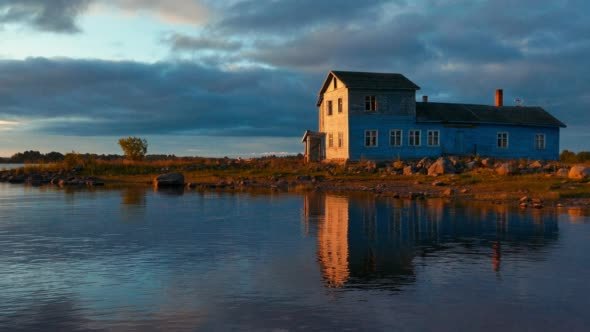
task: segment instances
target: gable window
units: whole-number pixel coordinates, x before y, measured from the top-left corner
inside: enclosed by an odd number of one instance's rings
[[[395,146],[397,147],[402,146],[402,130],[394,129],[395,130],[390,130],[390,146]]]
[[[365,111],[368,112],[373,112],[377,110],[377,107],[376,96],[365,96]]]
[[[327,115],[330,116],[333,114],[333,103],[330,99],[330,101],[327,101]]]
[[[365,146],[368,147],[376,147],[378,143],[377,137],[378,133],[378,131],[376,130],[366,130],[365,133]]]
[[[328,136],[328,147],[331,148],[333,147],[333,133],[329,133]]]
[[[409,146],[420,146],[421,144],[420,137],[421,131],[419,130],[410,130],[409,133],[409,142],[408,140]]]
[[[338,132],[338,146],[340,149],[343,145],[343,134],[342,132]]]
[[[427,135],[427,142],[428,146],[439,146],[440,144],[440,134],[439,130],[428,130]]]
[[[538,150],[542,150],[546,149],[546,138],[545,134],[539,133],[535,135],[535,148]]]
[[[342,98],[338,98],[338,103],[337,105],[338,113],[342,113],[343,111],[343,103]]]
[[[333,88],[336,89],[338,88],[338,80],[335,78],[334,77],[333,84]]]
[[[497,135],[497,147],[500,148],[508,148],[509,140],[509,136],[507,132],[498,132]]]

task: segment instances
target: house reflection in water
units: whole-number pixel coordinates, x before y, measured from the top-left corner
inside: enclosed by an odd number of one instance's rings
[[[380,198],[372,196],[344,196],[316,193],[310,193],[305,196],[304,207],[306,234],[317,237],[317,257],[326,286],[331,287],[385,288],[394,290],[415,281],[415,262],[417,257],[424,257],[420,264],[428,264],[428,259],[484,259],[490,262],[492,271],[500,273],[502,259],[506,256],[525,256],[531,260],[543,260],[547,250],[558,238],[558,218],[555,212],[537,211],[524,211],[506,206],[483,203],[464,203],[441,200],[414,201]]]

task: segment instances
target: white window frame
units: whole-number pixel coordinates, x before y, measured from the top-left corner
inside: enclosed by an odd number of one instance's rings
[[[374,129],[369,129],[371,130],[365,130],[364,141],[364,146],[370,148],[378,147],[378,130]],[[370,138],[374,138],[374,144],[367,144],[367,138],[372,139]],[[374,132],[374,135],[370,134]]]
[[[409,129],[408,140],[408,146],[416,147],[420,147],[421,145],[421,130],[415,129],[411,129],[410,131]],[[417,137],[417,143],[419,144],[414,144],[416,143],[416,137]],[[412,143],[412,139],[414,139],[413,144]],[[418,135],[416,136],[416,132]]]
[[[496,147],[500,149],[508,149],[509,147],[509,133],[507,132],[497,132],[496,143]],[[505,135],[505,145],[503,144],[504,142],[504,138],[500,136],[503,135]]]
[[[536,133],[535,136],[535,149],[538,150],[546,150],[546,134],[544,133]],[[540,144],[539,146],[539,142],[542,142],[541,146]]]
[[[427,133],[427,145],[431,147],[439,147],[440,145],[440,130],[428,130]],[[431,133],[434,140],[434,133],[436,133],[436,144],[431,144]]]
[[[329,132],[331,133],[328,133],[328,147],[333,149],[334,145],[333,133]]]
[[[378,110],[377,99],[375,95],[366,95],[365,98],[365,112],[375,112]]]
[[[337,133],[338,137],[337,144],[338,148],[342,148],[344,144],[344,137],[343,132],[339,132]]]
[[[389,131],[389,142],[390,146],[395,147],[399,147],[403,146],[403,130],[399,129],[393,129]],[[393,134],[399,132],[399,144],[394,144],[396,143],[395,140],[392,141]]]
[[[326,101],[327,105],[326,106],[326,110],[327,116],[332,116],[333,114],[333,101],[331,100]]]

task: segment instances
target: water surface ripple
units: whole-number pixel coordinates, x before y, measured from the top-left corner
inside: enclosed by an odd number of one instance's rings
[[[0,184],[0,331],[97,330],[327,330],[548,331],[585,331],[590,324],[587,312],[590,295],[590,218],[585,210],[520,210],[509,206],[439,200],[407,201],[362,195],[304,194],[248,194],[181,192],[154,192],[148,188],[129,188],[118,190],[68,190]]]

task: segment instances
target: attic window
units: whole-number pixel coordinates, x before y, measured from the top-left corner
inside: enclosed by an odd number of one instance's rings
[[[365,96],[365,111],[368,112],[373,112],[377,110],[377,107],[376,96]]]
[[[334,77],[333,84],[333,88],[336,89],[338,88],[338,80],[335,78]]]

